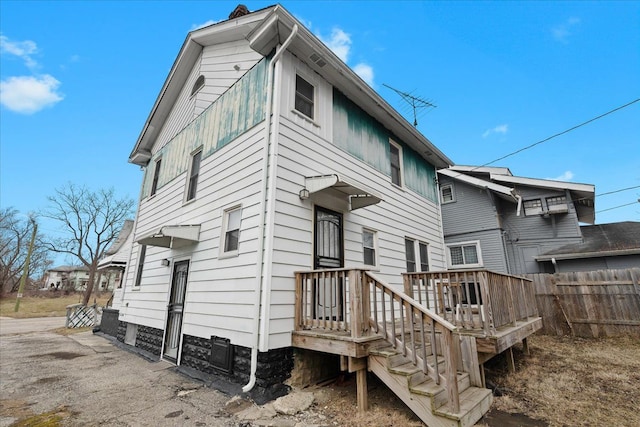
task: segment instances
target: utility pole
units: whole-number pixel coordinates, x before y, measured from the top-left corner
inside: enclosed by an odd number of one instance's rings
[[[29,270],[30,260],[37,232],[37,224],[33,218],[30,218],[30,220],[33,225],[33,230],[31,239],[30,244],[25,262],[23,273],[19,287],[14,312],[18,312],[25,285]]]

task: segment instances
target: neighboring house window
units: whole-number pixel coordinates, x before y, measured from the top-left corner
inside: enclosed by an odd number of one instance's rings
[[[374,266],[376,265],[376,232],[364,229],[363,230],[363,250],[364,264]]]
[[[543,213],[542,205],[542,201],[539,199],[533,199],[531,200],[527,200],[523,202],[523,206],[525,211],[525,215],[537,215]]]
[[[198,179],[202,154],[202,150],[200,149],[192,155],[191,166],[189,172],[189,178],[188,185],[187,196],[186,200],[189,201],[195,198],[196,194],[197,186]]]
[[[150,194],[151,196],[155,195],[157,188],[160,170],[161,168],[162,159],[160,157],[155,163],[155,168],[154,173],[151,190]]]
[[[298,75],[296,75],[295,107],[295,109],[311,119],[314,119],[314,86],[310,83]]]
[[[191,96],[195,95],[198,92],[204,87],[205,83],[205,77],[202,75],[200,75],[195,82],[191,92]]]
[[[136,275],[136,279],[134,285],[135,287],[139,287],[141,283],[142,273],[143,273],[143,269],[146,253],[146,245],[140,245],[139,251],[138,262],[137,270]]]
[[[237,253],[239,244],[239,236],[241,220],[241,215],[242,211],[240,207],[236,207],[225,211],[224,217],[223,236],[224,242],[224,254],[230,254]]]
[[[402,184],[402,161],[401,163],[402,150],[400,146],[392,141],[390,141],[390,155],[391,175],[392,183],[401,186]]]
[[[406,266],[407,272],[415,272],[416,270],[415,242],[415,241],[411,239],[405,238],[405,246],[406,262]]]
[[[419,242],[420,267],[420,271],[424,272],[429,271],[428,250],[428,246],[427,244],[423,242]]]
[[[463,267],[478,266],[482,266],[479,248],[477,242],[471,242],[469,243],[463,243],[452,245],[448,245],[451,266],[459,266]]]
[[[443,204],[453,202],[455,201],[453,192],[453,188],[452,184],[445,184],[447,185],[442,185],[440,189],[441,195],[441,201]]]
[[[549,213],[566,213],[568,210],[568,208],[566,196],[555,196],[551,197],[547,197],[546,202]]]

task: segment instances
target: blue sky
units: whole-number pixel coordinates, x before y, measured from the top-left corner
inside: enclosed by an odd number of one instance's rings
[[[398,95],[383,84],[417,95],[438,106],[418,115],[419,129],[457,164],[485,164],[632,101],[640,98],[640,2],[502,2],[282,2],[285,6],[412,122],[412,115]],[[238,2],[28,1],[1,0],[0,5],[1,56],[0,159],[0,206],[11,206],[26,214],[46,207],[47,197],[66,182],[85,183],[94,189],[113,186],[121,196],[138,197],[143,172],[126,161],[188,31],[206,23],[226,19]],[[596,195],[630,187],[634,189],[596,197],[596,223],[640,220],[640,203],[618,208],[640,199],[640,101],[608,116],[492,165],[509,167],[515,175],[596,184]],[[246,1],[249,10],[257,10],[273,3]],[[56,233],[53,224],[43,223],[44,233]]]

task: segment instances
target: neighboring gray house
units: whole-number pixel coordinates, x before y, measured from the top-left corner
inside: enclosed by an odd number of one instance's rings
[[[107,275],[113,283],[112,289],[121,288],[125,270],[131,251],[133,240],[133,234],[134,220],[125,220],[120,232],[116,239],[105,253],[105,256],[98,262],[98,269],[103,275]]]
[[[443,225],[448,268],[484,268],[503,273],[518,274],[547,272],[548,266],[537,262],[535,257],[566,245],[582,243],[580,223],[593,224],[595,219],[594,204],[595,189],[594,185],[514,176],[508,168],[496,167],[453,166],[438,171],[442,206]]]
[[[588,271],[607,269],[624,269],[640,266],[640,222],[627,221],[616,223],[581,226],[583,241],[579,243],[570,244],[548,251],[536,257],[537,262],[542,264],[545,271],[561,272]]]

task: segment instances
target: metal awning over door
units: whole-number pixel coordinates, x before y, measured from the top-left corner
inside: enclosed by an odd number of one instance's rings
[[[139,244],[144,245],[156,246],[170,248],[179,248],[199,242],[200,227],[199,223],[198,225],[167,225],[157,228],[152,231],[145,234],[136,240]]]
[[[302,191],[308,190],[309,196],[323,191],[330,192],[339,197],[344,198],[350,203],[350,211],[379,203],[382,199],[361,186],[346,181],[336,174],[316,176],[305,178],[305,187]]]

